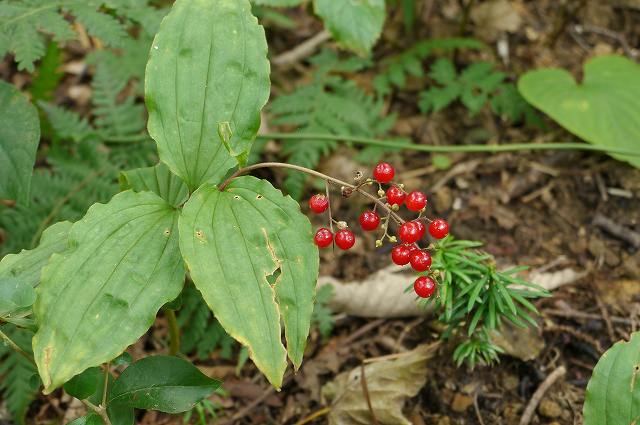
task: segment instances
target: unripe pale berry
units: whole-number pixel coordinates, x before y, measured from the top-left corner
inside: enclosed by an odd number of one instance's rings
[[[449,232],[449,225],[447,221],[443,219],[435,219],[430,223],[429,228],[429,232],[433,237],[437,239],[441,239],[447,236]]]
[[[436,287],[436,283],[432,278],[425,276],[420,276],[415,280],[414,285],[414,290],[417,295],[422,298],[427,298],[433,295],[435,291]]]
[[[333,234],[329,229],[325,228],[321,228],[317,230],[317,231],[314,237],[314,241],[317,246],[321,248],[325,248],[331,245],[333,241]]]
[[[417,191],[413,191],[406,196],[405,204],[409,210],[417,212],[425,208],[427,202],[427,198],[425,194],[421,192]]]
[[[316,213],[322,213],[328,209],[329,204],[329,200],[325,195],[319,194],[314,194],[309,200],[309,206],[312,211]]]
[[[384,162],[377,164],[374,170],[373,175],[376,181],[380,183],[387,183],[391,181],[395,175],[395,171],[393,167],[389,163]]]
[[[335,236],[335,242],[338,247],[343,250],[347,250],[351,248],[355,243],[355,236],[351,230],[344,229],[337,232]]]

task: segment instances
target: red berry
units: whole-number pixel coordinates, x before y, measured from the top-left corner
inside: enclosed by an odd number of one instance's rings
[[[398,235],[401,241],[405,243],[410,244],[417,242],[421,237],[419,225],[414,221],[408,221],[401,225],[399,230]]]
[[[420,239],[422,239],[426,233],[426,227],[424,223],[422,221],[414,220],[414,221],[418,226],[420,233]]]
[[[449,225],[447,221],[443,219],[435,219],[430,223],[429,228],[429,232],[433,237],[437,239],[441,239],[448,235],[449,231]]]
[[[330,246],[333,240],[333,234],[329,229],[325,228],[321,228],[317,230],[314,238],[314,242],[318,247],[323,248]]]
[[[376,212],[372,211],[365,211],[360,215],[359,219],[362,229],[366,231],[370,231],[375,230],[378,226],[380,222],[380,217]]]
[[[417,191],[412,191],[407,197],[405,203],[408,209],[412,211],[419,211],[425,208],[427,202],[427,198],[425,194],[421,192]]]
[[[432,262],[431,255],[427,251],[419,250],[414,250],[410,255],[410,262],[413,269],[419,272],[427,271],[430,267]]]
[[[402,266],[408,264],[410,261],[410,256],[415,246],[413,245],[399,244],[394,247],[391,252],[392,261],[396,264]]]
[[[432,278],[424,276],[420,276],[415,280],[414,285],[414,290],[417,295],[422,298],[427,298],[431,296],[435,292],[436,284]]]
[[[389,188],[386,192],[387,202],[391,205],[396,205],[401,206],[404,202],[406,197],[406,193],[399,187],[394,185]]]
[[[319,214],[327,210],[328,206],[329,206],[329,202],[328,198],[324,195],[320,194],[314,194],[309,200],[309,206],[312,211]]]
[[[335,241],[336,245],[343,250],[347,250],[351,248],[355,243],[355,236],[352,231],[348,230],[349,229],[345,229],[337,232],[335,236]]]
[[[395,175],[395,171],[393,167],[388,163],[384,162],[376,165],[373,173],[375,180],[381,183],[387,183],[391,181]]]

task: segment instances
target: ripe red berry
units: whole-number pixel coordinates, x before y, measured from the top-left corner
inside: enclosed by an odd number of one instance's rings
[[[396,205],[401,206],[404,202],[406,197],[406,193],[399,187],[394,185],[387,189],[386,193],[387,201],[390,205]]]
[[[412,211],[420,211],[425,207],[427,202],[427,198],[425,194],[421,192],[417,191],[413,191],[409,193],[405,201],[407,208]]]
[[[420,234],[420,239],[422,239],[426,233],[426,228],[425,224],[421,221],[415,220],[414,221],[418,226]]]
[[[384,162],[377,164],[374,170],[373,175],[376,181],[380,183],[387,183],[391,181],[395,175],[395,171],[393,167],[389,163]]]
[[[436,285],[435,281],[431,278],[426,276],[420,276],[415,280],[414,285],[414,290],[417,295],[422,298],[427,298],[431,296],[435,291]]]
[[[398,235],[401,241],[405,243],[410,244],[417,242],[421,237],[419,225],[414,221],[408,221],[401,225],[399,230]]]
[[[351,248],[355,243],[355,236],[351,230],[344,229],[337,232],[335,236],[335,241],[336,245],[343,250],[347,250]]]
[[[408,264],[410,261],[410,256],[413,250],[412,248],[416,247],[412,245],[400,244],[394,247],[391,252],[392,261],[396,264],[402,266]]]
[[[429,232],[433,237],[437,239],[441,239],[447,236],[449,232],[449,225],[447,221],[443,219],[435,219],[430,223],[429,228]]]
[[[320,194],[314,194],[309,200],[309,206],[312,211],[319,214],[327,210],[328,206],[329,206],[329,202],[328,198],[324,195]]]
[[[431,255],[427,251],[419,250],[414,250],[410,255],[410,262],[413,269],[419,272],[427,271],[430,267],[432,262]]]
[[[321,228],[317,230],[317,231],[314,237],[314,241],[317,246],[321,248],[325,248],[331,245],[333,241],[333,234],[329,229],[325,228]]]
[[[371,231],[376,229],[380,222],[380,217],[376,212],[372,211],[365,211],[360,215],[359,220],[361,226],[363,230],[367,231]]]

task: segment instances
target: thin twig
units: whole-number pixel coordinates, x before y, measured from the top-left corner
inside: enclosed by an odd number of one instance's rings
[[[543,313],[558,317],[571,318],[587,320],[603,320],[602,316],[596,314],[588,313],[572,310],[545,309]],[[610,320],[614,323],[627,325],[631,325],[634,323],[631,319],[615,316],[610,316]]]
[[[14,342],[10,337],[0,330],[0,339],[4,340],[7,345],[13,350],[28,360],[33,364],[35,365],[35,362],[32,356],[30,355]]]
[[[107,414],[106,409],[106,408],[99,406],[97,406],[92,403],[88,400],[84,399],[86,400],[80,400],[84,405],[93,411],[100,416],[105,424],[106,425],[112,425],[112,424]]]
[[[528,425],[531,421],[533,415],[537,407],[544,396],[549,389],[555,382],[566,374],[566,369],[564,366],[560,366],[551,373],[542,383],[534,393],[527,406],[521,418],[519,425]]]
[[[619,224],[601,214],[597,214],[592,221],[593,224],[611,235],[628,243],[635,248],[640,248],[640,233]]]
[[[368,389],[366,377],[365,372],[365,367],[363,362],[361,365],[361,382],[363,394],[367,404],[369,410],[371,415],[372,425],[378,425],[378,423],[372,404],[370,396]]]
[[[604,320],[611,344],[615,343],[617,341],[609,313],[607,309],[600,296],[595,292],[594,292],[597,304],[602,316],[603,320]]]
[[[474,409],[478,420],[480,424],[481,425],[485,425],[479,408],[478,399],[478,391],[474,391],[473,401]]]
[[[303,425],[309,423],[318,418],[322,416],[326,415],[331,411],[330,407],[325,407],[300,420],[293,425]]]
[[[314,36],[306,40],[292,49],[282,53],[272,59],[271,63],[278,66],[289,65],[307,57],[313,53],[319,45],[331,38],[330,32],[323,30]]]
[[[110,362],[107,362],[105,366],[104,381],[103,387],[102,402],[101,406],[106,409],[107,401],[108,387],[109,383],[110,371]]]
[[[322,133],[307,133],[303,134],[293,132],[291,133],[266,133],[257,135],[257,139],[300,140],[310,139],[317,140],[325,140],[349,142],[359,144],[392,148],[412,151],[446,153],[463,152],[488,153],[547,150],[564,150],[589,151],[615,153],[636,156],[640,156],[640,150],[614,148],[592,145],[585,143],[524,143],[502,144],[480,144],[458,145],[433,145],[419,144],[397,140],[383,140],[372,138],[347,135],[338,135]]]
[[[311,169],[292,164],[275,162],[266,162],[252,165],[238,170],[229,177],[218,187],[220,191],[224,191],[225,189],[233,179],[257,169],[266,168],[283,168],[290,169],[316,177],[350,190],[368,198],[391,215],[399,226],[406,222],[385,203],[360,187],[354,185]]]

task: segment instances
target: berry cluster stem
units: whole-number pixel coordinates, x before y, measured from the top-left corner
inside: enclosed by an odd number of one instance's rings
[[[308,168],[292,164],[275,162],[264,162],[238,169],[217,188],[221,191],[224,191],[231,181],[236,178],[255,170],[265,168],[283,168],[290,169],[304,173],[324,180],[329,183],[332,183],[342,187],[348,188],[369,199],[389,214],[399,226],[406,221],[396,213],[382,201],[361,188],[362,184],[357,186]]]

